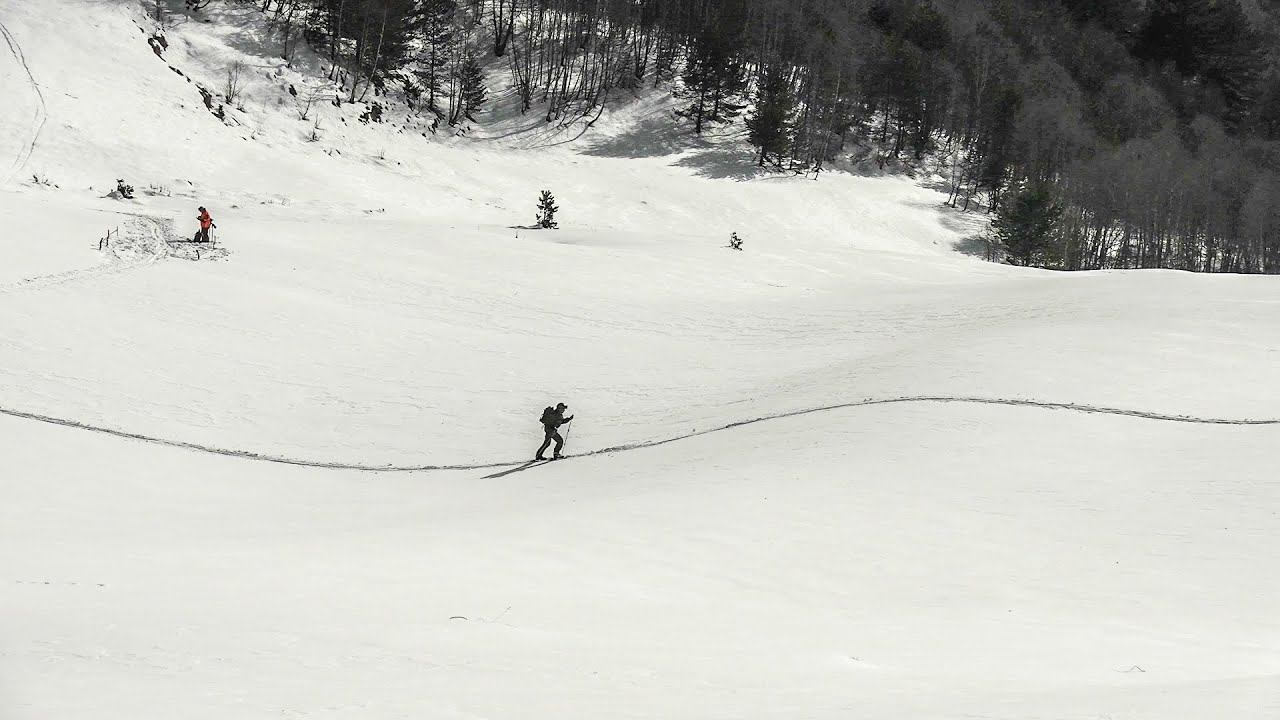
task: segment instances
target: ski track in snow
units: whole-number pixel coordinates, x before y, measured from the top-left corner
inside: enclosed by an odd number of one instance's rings
[[[5,183],[12,179],[26,164],[34,150],[37,141],[47,119],[47,108],[43,93],[30,70],[20,46],[6,26],[0,21],[0,34],[4,39],[9,49],[10,53],[23,69],[27,76],[37,102],[33,116],[31,137],[29,141],[23,144],[23,148],[15,159],[8,174],[5,179]]]
[[[26,290],[127,271],[154,264],[170,255],[168,245],[164,240],[166,229],[160,220],[142,215],[130,215],[131,220],[139,225],[146,226],[138,230],[147,237],[140,242],[141,247],[127,246],[131,251],[128,257],[123,257],[117,252],[119,245],[108,249],[111,259],[104,263],[79,269],[28,278],[6,284],[0,284],[0,295],[19,290]]]
[[[1241,419],[1213,418],[1177,415],[1139,410],[1038,400],[955,396],[901,396],[892,398],[870,399],[791,411],[735,422],[709,429],[695,431],[668,438],[613,446],[569,455],[565,459],[593,456],[654,447],[762,422],[849,408],[908,403],[955,403],[1037,408],[1119,416],[1158,421],[1193,424],[1245,426],[1280,426],[1280,419]],[[510,467],[527,463],[529,459],[471,464],[399,466],[317,461],[218,447],[192,442],[162,438],[50,416],[0,407],[0,415],[46,423],[159,445],[174,447],[210,454],[280,464],[325,469],[376,472],[408,472],[477,470]]]

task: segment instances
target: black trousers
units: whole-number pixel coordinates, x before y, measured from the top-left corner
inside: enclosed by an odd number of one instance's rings
[[[209,228],[202,228],[198,230],[193,238],[193,242],[209,242]]]
[[[551,444],[555,442],[554,455],[559,457],[564,444],[564,440],[557,430],[552,429],[546,431],[545,439],[543,443],[536,453],[536,457],[541,457]]]

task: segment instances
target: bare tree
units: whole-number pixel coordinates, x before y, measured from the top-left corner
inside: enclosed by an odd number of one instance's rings
[[[223,89],[223,94],[227,105],[236,105],[243,92],[243,76],[245,68],[245,64],[241,61],[237,61],[227,68]]]
[[[308,87],[304,87],[303,91],[296,96],[295,101],[295,106],[300,120],[307,121],[314,106],[326,93],[327,89],[317,84]]]

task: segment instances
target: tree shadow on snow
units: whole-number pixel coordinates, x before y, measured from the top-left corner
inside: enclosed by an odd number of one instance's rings
[[[990,249],[990,244],[982,235],[972,235],[960,239],[952,243],[952,249],[962,254],[984,260],[989,259]]]
[[[699,176],[714,179],[748,180],[765,177],[785,177],[789,173],[780,173],[773,169],[759,167],[754,149],[742,142],[742,132],[736,129],[725,132],[709,132],[701,137],[666,114],[656,114],[634,124],[619,134],[595,140],[583,150],[584,154],[599,157],[631,159],[673,157],[672,166],[690,168]]]
[[[733,145],[723,145],[687,153],[674,162],[675,166],[691,168],[699,176],[714,179],[729,179],[740,181],[759,179],[785,178],[794,175],[794,173],[758,166],[756,151],[752,148]]]
[[[595,140],[583,150],[584,154],[600,157],[633,159],[661,157],[680,154],[692,148],[709,145],[704,139],[682,132],[674,126],[673,120],[664,114],[654,114],[632,125],[622,133]]]
[[[921,202],[909,201],[904,203],[906,206],[933,213],[941,224],[948,230],[968,237],[973,236],[978,236],[985,232],[992,218],[988,213],[978,210],[971,209],[966,211],[943,202]]]

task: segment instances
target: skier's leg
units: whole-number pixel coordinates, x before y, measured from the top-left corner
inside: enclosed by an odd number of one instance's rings
[[[556,431],[553,436],[555,443],[555,447],[553,457],[560,457],[564,442],[564,438]]]
[[[551,444],[553,440],[553,433],[550,432],[546,433],[544,441],[536,453],[536,459],[543,459],[543,455],[546,450]]]

